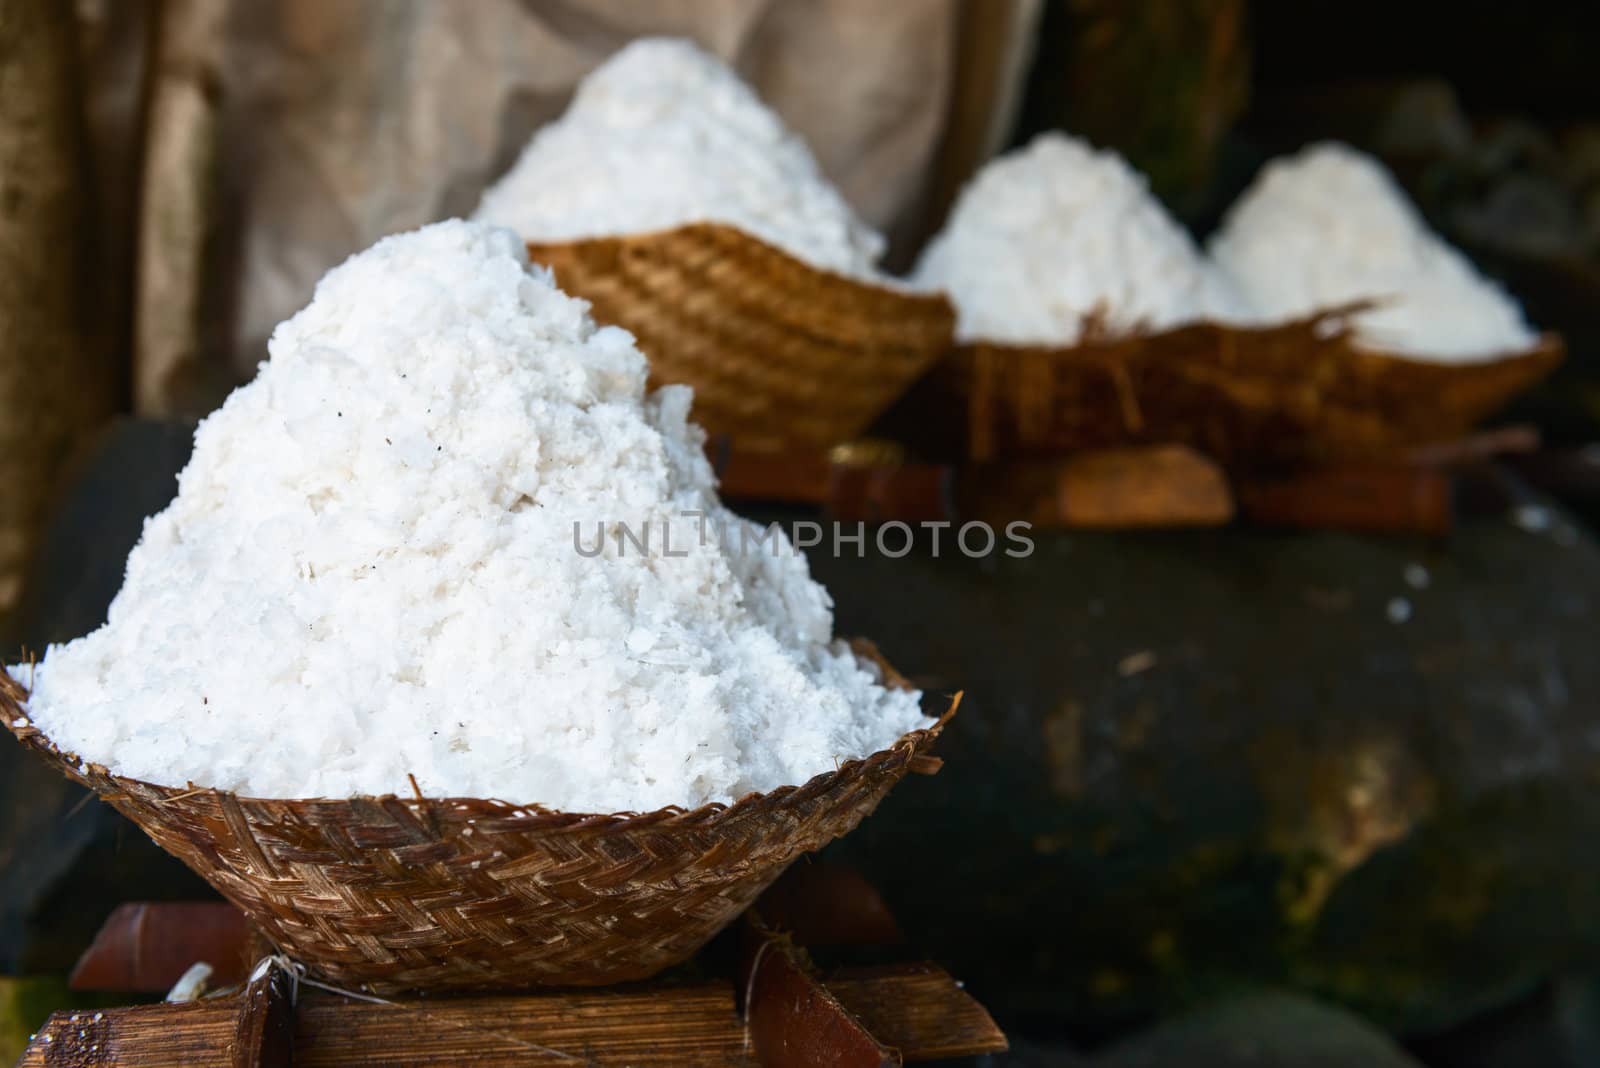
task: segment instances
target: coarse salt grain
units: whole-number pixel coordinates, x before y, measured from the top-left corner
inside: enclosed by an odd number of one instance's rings
[[[1386,603],[1385,612],[1387,619],[1392,623],[1397,625],[1406,623],[1411,619],[1413,612],[1412,603],[1404,597],[1393,597]]]
[[[881,236],[861,222],[819,169],[810,151],[733,71],[688,40],[649,37],[626,46],[582,81],[565,115],[539,130],[509,172],[484,194],[476,217],[511,227],[531,241],[558,241],[655,231],[703,221],[731,224],[817,267],[872,281],[884,281],[874,266],[885,245]]]
[[[917,285],[947,291],[958,310],[959,340],[1065,346],[1080,341],[1091,321],[1112,336],[1165,329],[1202,318],[1220,318],[1233,314],[1233,299],[1188,235],[1149,192],[1146,180],[1114,152],[1097,151],[1081,140],[1053,133],[1041,135],[1023,149],[989,162],[963,191],[945,228],[925,251],[912,278]]]
[[[1211,254],[1245,300],[1250,318],[1270,322],[1291,319],[1358,301],[1375,300],[1376,306],[1353,317],[1357,339],[1367,346],[1442,362],[1468,362],[1525,350],[1538,340],[1513,299],[1481,275],[1461,253],[1433,234],[1387,170],[1373,158],[1341,144],[1322,143],[1268,164],[1247,192],[1235,204],[1210,244]]]
[[[309,306],[275,330],[259,374],[202,423],[175,502],[147,523],[105,627],[47,650],[28,709],[48,738],[123,775],[164,784],[191,782],[269,798],[411,793],[410,774],[430,796],[492,797],[571,811],[624,811],[721,801],[806,780],[927,724],[916,694],[886,689],[874,669],[832,640],[831,600],[783,536],[742,552],[741,522],[719,504],[685,387],[646,392],[647,363],[625,331],[595,328],[583,303],[560,293],[510,230],[454,220],[381,241],[325,276]],[[601,556],[586,557],[597,524],[645,529],[656,530],[656,551],[645,555],[607,535]],[[672,666],[648,664],[634,651],[641,634]],[[660,553],[660,531],[670,524],[674,555]]]

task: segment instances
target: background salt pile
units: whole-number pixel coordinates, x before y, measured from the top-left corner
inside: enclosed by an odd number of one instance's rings
[[[1514,299],[1481,275],[1465,256],[1432,233],[1400,187],[1379,161],[1339,143],[1323,143],[1269,163],[1231,209],[1222,229],[1210,242],[1210,253],[1246,300],[1250,317],[1273,323],[1360,301],[1372,301],[1374,306],[1353,318],[1359,340],[1372,347],[1443,361],[1468,361],[1506,355],[1530,348],[1537,339]]]
[[[963,192],[947,225],[924,253],[914,277],[918,284],[947,291],[958,309],[960,340],[1068,346],[1080,340],[1091,323],[1111,336],[1164,329],[1197,319],[1231,314],[1233,301],[1187,234],[1151,193],[1144,178],[1117,155],[1061,134],[1045,134],[1024,148],[988,163]]]
[[[674,39],[644,39],[626,46],[582,81],[565,116],[541,128],[511,170],[485,193],[477,217],[512,227],[529,240],[555,241],[655,231],[706,220],[733,225],[815,266],[854,277],[880,281],[875,264],[885,245],[882,237],[861,221],[820,171],[810,151],[733,71],[692,43]]]

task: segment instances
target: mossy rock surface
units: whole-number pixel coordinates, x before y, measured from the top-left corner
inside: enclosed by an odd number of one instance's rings
[[[1272,991],[1232,997],[1200,1008],[1102,1052],[1091,1061],[1092,1068],[1186,1068],[1203,1064],[1207,1068],[1422,1068],[1419,1064],[1389,1037],[1349,1011],[1302,997]]]
[[[27,977],[0,976],[0,1064],[12,1064],[19,1058],[26,1047],[29,1039],[54,1011],[69,1007],[74,1003],[64,978],[57,976]]]
[[[902,785],[860,829],[835,847],[881,884],[904,926],[1013,1023],[1066,1024],[1089,1036],[1115,1034],[1239,984],[1284,984],[1336,1000],[1402,1032],[1436,1031],[1528,991],[1555,967],[1600,956],[1600,671],[1593,630],[1600,603],[1600,550],[1558,515],[1551,529],[1535,534],[1498,518],[1467,523],[1446,542],[1251,531],[1043,535],[1027,559],[816,554],[812,571],[835,595],[839,632],[872,636],[896,666],[934,690],[965,689],[966,703],[941,742],[942,774]]]

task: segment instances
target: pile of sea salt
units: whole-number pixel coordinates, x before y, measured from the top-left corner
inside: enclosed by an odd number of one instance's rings
[[[916,284],[948,292],[957,309],[959,340],[1061,346],[1079,342],[1091,328],[1108,337],[1157,331],[1199,319],[1231,314],[1231,298],[1190,237],[1151,194],[1145,179],[1114,152],[1096,150],[1079,140],[1051,132],[985,166],[962,193],[946,227],[924,253],[914,275]]]
[[[530,241],[560,241],[658,231],[700,221],[732,225],[817,267],[869,281],[881,281],[875,266],[885,242],[860,220],[821,172],[811,152],[734,72],[687,40],[655,38],[630,43],[582,81],[565,115],[539,130],[510,171],[485,193],[476,217],[513,228]]]
[[[11,673],[33,689],[28,714],[59,747],[138,779],[280,798],[411,792],[410,775],[429,796],[493,797],[572,811],[643,810],[721,800],[806,780],[927,724],[915,694],[885,689],[875,670],[832,640],[831,600],[787,541],[744,539],[745,525],[720,506],[683,386],[646,393],[647,363],[625,331],[595,328],[583,303],[560,293],[511,231],[456,220],[385,240],[326,275],[310,305],[275,331],[258,375],[201,424],[174,503],[147,522],[105,626]]]
[[[1281,321],[1368,299],[1377,303],[1351,320],[1358,339],[1367,346],[1445,362],[1481,360],[1526,349],[1538,340],[1515,301],[1476,271],[1469,260],[1432,233],[1389,173],[1375,160],[1344,145],[1326,143],[1270,163],[1232,209],[1210,246],[1211,255],[1231,278],[1256,320]]]

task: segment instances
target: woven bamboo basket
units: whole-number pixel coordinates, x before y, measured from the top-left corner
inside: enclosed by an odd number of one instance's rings
[[[375,798],[299,800],[252,799],[217,790],[159,786],[118,776],[57,749],[25,716],[25,689],[0,670],[0,720],[21,742],[119,810],[236,904],[273,943],[329,982],[385,993],[413,989],[504,989],[543,985],[593,985],[643,979],[690,956],[749,905],[792,861],[854,828],[908,771],[937,768],[927,753],[954,707],[933,728],[904,735],[894,746],[800,784],[688,811],[672,807],[643,814],[572,814],[484,799]]]
[[[955,429],[931,448],[948,453],[953,446],[975,459],[1143,444],[1188,444],[1234,467],[1279,466],[1380,457],[1408,448],[1456,438],[1552,371],[1564,357],[1560,337],[1547,334],[1530,350],[1480,362],[1447,364],[1373,351],[1355,343],[1345,308],[1279,326],[1251,329],[1202,322],[1150,335],[1090,340],[1069,349],[981,344],[962,346],[921,385],[894,416],[901,426]]]
[[[954,311],[945,295],[916,293],[870,284],[818,269],[731,226],[700,223],[654,233],[528,245],[531,259],[551,267],[562,290],[591,302],[597,320],[629,329],[650,359],[654,383],[685,383],[695,388],[694,419],[713,434],[725,434],[743,443],[831,446],[858,436],[953,345]]]

